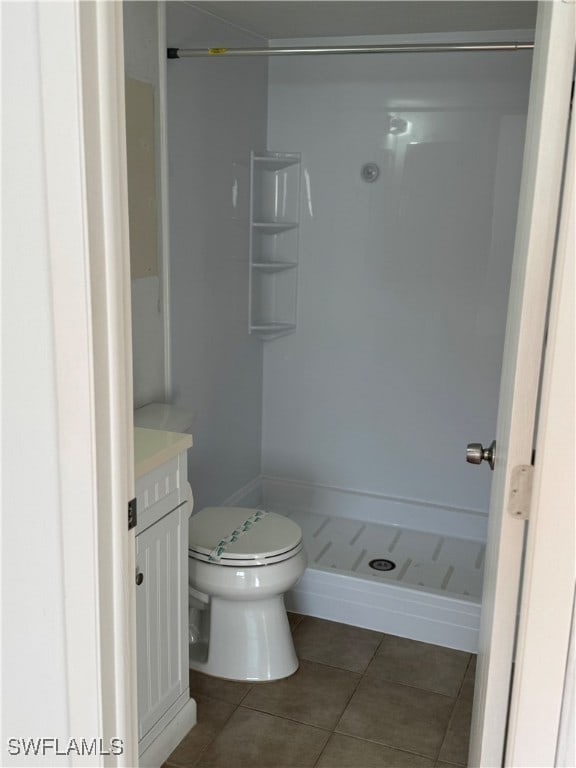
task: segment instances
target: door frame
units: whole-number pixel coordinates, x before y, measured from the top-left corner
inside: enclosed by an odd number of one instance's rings
[[[80,764],[116,766],[134,766],[138,764],[134,561],[134,533],[127,530],[127,502],[134,494],[129,260],[122,9],[121,3],[71,1],[52,4],[34,0],[1,6],[3,131],[2,179],[8,193],[2,199],[2,364],[2,567],[0,571],[2,598],[0,757],[1,765]],[[38,745],[30,751],[21,742],[31,739]]]
[[[135,561],[135,531],[128,529],[128,501],[135,496],[133,421],[131,298],[125,98],[123,7],[121,2],[72,0],[76,9],[79,58],[76,73],[80,95],[79,127],[84,142],[81,160],[84,174],[85,237],[89,270],[85,288],[91,314],[92,345],[84,354],[92,372],[93,391],[92,436],[95,443],[96,513],[95,537],[91,542],[98,564],[98,580],[95,586],[95,606],[99,624],[100,702],[103,732],[123,740],[123,754],[105,757],[105,764],[129,767],[138,764]],[[46,7],[49,14],[52,10],[50,2]]]
[[[131,380],[129,295],[128,208],[126,191],[124,122],[122,8],[119,3],[84,3],[77,0],[82,65],[77,61],[76,75],[82,84],[83,104],[75,119],[85,135],[87,159],[85,222],[89,232],[89,273],[77,285],[89,298],[94,346],[89,349],[78,344],[75,350],[79,363],[93,369],[97,385],[92,410],[98,481],[92,495],[98,512],[91,546],[97,558],[99,577],[93,593],[92,611],[102,617],[100,641],[102,680],[99,706],[112,712],[113,725],[128,741],[128,750],[116,764],[134,765],[137,746],[135,733],[136,703],[134,593],[133,580],[134,542],[125,525],[125,503],[134,491],[131,446]],[[77,616],[70,615],[69,651],[84,653],[81,634],[73,631]],[[62,554],[72,579],[79,564],[72,548]],[[551,409],[543,409],[541,416],[540,433],[553,426]],[[546,503],[562,504],[561,494],[553,487],[548,489]],[[547,517],[540,494],[533,505],[533,513]],[[483,729],[492,729],[491,721],[476,721],[476,739]],[[548,200],[546,209],[549,215],[556,217],[558,201]],[[60,169],[47,169],[59,184],[63,184]],[[482,757],[476,764],[497,765]],[[562,691],[556,688],[550,694],[561,699]],[[516,689],[517,701],[522,702],[522,690]],[[70,41],[63,35],[64,51]],[[527,624],[527,637],[534,630]],[[44,101],[44,109],[50,111],[50,104]]]

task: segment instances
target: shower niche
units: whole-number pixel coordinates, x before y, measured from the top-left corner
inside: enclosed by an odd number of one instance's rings
[[[252,152],[250,164],[250,229],[249,248],[250,252],[249,301],[249,332],[265,340],[271,340],[295,331],[296,323],[298,251],[299,245],[301,156],[298,152]]]

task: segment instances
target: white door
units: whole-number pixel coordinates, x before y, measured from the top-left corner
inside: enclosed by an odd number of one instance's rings
[[[569,665],[571,623],[573,614],[576,555],[575,477],[576,451],[575,395],[576,391],[576,329],[574,321],[576,314],[575,266],[576,242],[576,123],[572,114],[562,205],[547,334],[546,351],[539,408],[532,508],[527,539],[514,677],[506,743],[506,767],[576,766],[574,726],[574,683],[576,679],[573,662],[571,672]]]
[[[539,5],[523,172],[499,404],[495,471],[493,478],[477,674],[470,751],[470,766],[502,766],[508,712],[525,523],[508,515],[507,506],[511,490],[511,474],[514,466],[531,464],[533,440],[547,301],[557,222],[566,140],[574,57],[574,4],[553,0]]]

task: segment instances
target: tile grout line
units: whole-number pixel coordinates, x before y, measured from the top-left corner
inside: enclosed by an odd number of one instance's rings
[[[434,689],[412,684],[384,676],[382,676],[382,681],[399,685],[416,690],[422,691],[444,697],[456,701],[460,695],[462,689],[464,678],[458,689],[457,693],[453,695]],[[360,675],[361,678],[365,676],[366,670],[362,672],[331,664],[304,657],[300,660],[326,667],[328,668]],[[368,665],[373,661],[378,649],[377,649],[372,656]],[[379,648],[384,639],[383,637],[378,647]],[[468,663],[466,669],[468,669]]]
[[[325,662],[321,662],[314,659],[307,658],[303,658],[300,660],[306,662],[319,665],[327,668],[358,675],[363,678],[365,672],[350,669],[345,667],[337,666],[333,664],[329,664]],[[426,688],[421,690],[427,690]]]
[[[337,726],[341,718],[363,677],[365,673],[361,673],[340,667],[336,667],[311,660],[302,658],[298,661],[304,662],[331,669],[357,676],[357,680],[355,685],[349,696],[346,700],[341,713],[336,723],[331,729],[317,724],[307,722],[283,715],[274,714],[266,710],[259,709],[253,706],[240,704],[239,706],[244,706],[244,708],[270,715],[311,727],[317,728],[330,733],[334,733]]]
[[[357,735],[338,731],[334,731],[334,735],[344,736],[347,738],[356,739],[357,741],[369,743],[399,752],[414,756],[421,757],[434,762],[437,762],[438,758],[434,758],[428,754],[402,748],[392,744],[358,736]],[[457,768],[463,768],[463,767],[452,764]]]
[[[421,756],[434,761],[434,763],[438,762],[439,756],[446,738],[448,730],[453,719],[455,707],[463,687],[465,678],[472,660],[472,654],[470,654],[456,696],[450,696],[433,690],[412,685],[395,680],[391,680],[385,677],[384,680],[388,682],[416,690],[420,690],[436,694],[453,700],[452,709],[441,741],[437,752],[434,757],[416,752],[408,752],[406,753]],[[406,752],[406,750],[401,750],[396,746],[361,738],[344,732],[336,731],[344,715],[352,697],[362,681],[366,676],[366,672],[380,649],[387,635],[383,632],[383,636],[373,653],[367,666],[348,701],[335,727],[333,733],[340,733],[351,738],[357,738],[360,740],[389,747],[398,751]],[[318,760],[326,748],[325,746]]]
[[[455,695],[450,695],[434,689],[411,684],[409,683],[382,676],[381,681],[398,685],[415,690],[433,694],[445,698],[453,700],[454,702],[459,698],[459,693]],[[332,669],[337,669],[342,671],[353,672],[352,670],[348,670],[340,667],[336,667],[309,659],[304,659],[304,661],[309,661],[313,663],[328,667]],[[355,672],[363,677],[364,677],[364,673]]]
[[[440,755],[447,738],[450,727],[453,721],[457,703],[463,690],[465,679],[473,660],[474,654],[470,654],[470,656],[457,694],[454,701],[454,705],[443,736],[435,761],[436,763],[440,759]]]
[[[316,768],[330,741],[331,737],[337,733],[337,729],[353,697],[362,681],[366,675],[366,672],[376,655],[384,639],[385,635],[383,633],[371,656],[363,672],[359,676],[357,682],[349,696],[336,723],[333,728],[329,737],[317,758],[314,764],[314,768]]]
[[[347,700],[337,721],[331,732],[335,733],[353,697],[357,690],[365,675],[365,670],[364,673],[360,674],[355,686]]]
[[[237,705],[237,706],[241,706],[243,702],[250,692],[254,689],[255,685],[256,684],[251,684],[248,688],[244,694],[240,699]]]
[[[237,704],[227,718],[223,722],[217,731],[209,741],[199,750],[192,763],[191,766],[178,766],[178,764],[172,764],[177,768],[193,768],[197,766],[203,756],[218,737],[238,709],[241,704]],[[204,697],[207,698],[211,698],[216,701],[225,701],[221,699],[215,699],[215,697]],[[200,724],[197,722],[195,727]],[[225,703],[231,703],[230,701]],[[198,705],[197,710],[198,712]]]
[[[468,662],[460,687],[458,691],[457,698],[461,695],[467,675],[473,663],[476,654],[470,653]]]
[[[440,758],[440,755],[445,743],[448,736],[449,731],[454,718],[457,703],[460,698],[468,672],[473,662],[474,654],[470,654],[470,657],[460,686],[458,692],[452,712],[448,722],[440,748],[436,760],[437,762]]]
[[[251,706],[240,704],[237,709],[243,708],[242,709],[252,712],[256,712],[270,717],[275,718],[311,728],[313,728],[330,734],[335,732],[331,729],[320,725],[302,721],[286,715],[281,715],[277,714]]]
[[[454,712],[456,707],[456,704],[458,699],[457,696],[454,700],[454,702],[451,713],[446,726],[443,737],[441,741],[435,759],[435,763],[440,759],[440,755],[445,742],[446,742],[447,735],[454,716]]]
[[[376,741],[373,739],[368,739],[363,736],[357,736],[352,733],[345,733],[342,731],[334,731],[334,736],[344,736],[348,739],[354,739],[357,741],[364,741],[368,744],[373,744],[378,747],[386,747],[386,749],[392,749],[396,752],[401,752],[407,755],[414,755],[414,757],[422,757],[428,760],[433,760],[435,763],[438,762],[438,758],[430,757],[430,755],[426,755],[422,752],[416,752],[413,750],[405,749],[383,741]],[[455,763],[448,763],[444,761],[449,765],[454,765],[454,768],[463,768],[463,766],[459,766]]]
[[[338,726],[350,702],[362,680],[365,676],[367,670],[378,651],[384,639],[385,635],[383,632],[381,637],[370,657],[363,672],[359,672],[342,667],[323,663],[311,659],[299,658],[299,662],[307,662],[332,669],[357,675],[357,681],[346,700],[339,717],[332,728],[325,728],[316,724],[308,723],[285,716],[277,715],[240,703],[244,708],[270,715],[293,722],[315,728],[329,734],[327,739],[314,764],[315,767],[321,758],[327,746],[331,736],[335,734]],[[293,629],[297,628],[305,617],[302,616],[300,622]],[[244,696],[248,696],[248,691]]]

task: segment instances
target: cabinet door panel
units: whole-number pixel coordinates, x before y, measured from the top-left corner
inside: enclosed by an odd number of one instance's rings
[[[139,738],[143,737],[187,687],[187,671],[182,650],[182,638],[187,620],[186,597],[187,569],[186,511],[185,503],[163,518],[136,537],[136,560],[138,572],[144,577],[137,589],[138,672],[138,704]]]

